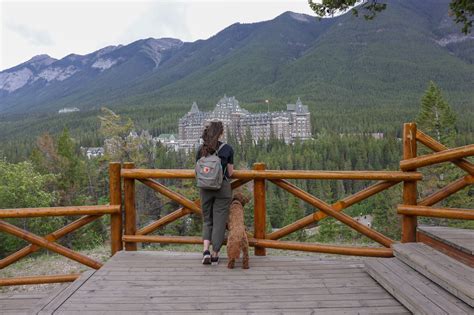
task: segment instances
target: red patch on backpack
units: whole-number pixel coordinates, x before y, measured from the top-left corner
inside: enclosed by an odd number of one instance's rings
[[[203,170],[203,172],[207,174],[208,173],[210,172],[210,168],[208,167],[204,167]]]

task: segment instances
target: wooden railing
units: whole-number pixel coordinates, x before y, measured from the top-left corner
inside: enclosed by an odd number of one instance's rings
[[[400,164],[401,171],[296,171],[266,170],[264,163],[255,163],[252,170],[238,170],[233,173],[232,189],[237,188],[250,181],[254,181],[254,231],[249,240],[251,246],[255,246],[255,255],[265,255],[265,248],[272,248],[319,252],[348,255],[391,257],[393,240],[377,231],[364,225],[341,211],[403,181],[403,204],[398,206],[398,213],[402,215],[402,242],[416,242],[417,215],[461,219],[473,219],[473,211],[468,209],[433,208],[429,207],[473,183],[474,165],[463,158],[474,155],[474,144],[459,148],[449,149],[415,128],[417,124],[409,123],[404,125],[403,142],[403,159]],[[190,213],[201,214],[198,200],[190,200],[159,183],[155,179],[194,179],[194,170],[183,170],[135,169],[133,163],[127,163],[120,173],[124,179],[125,201],[125,234],[123,238],[126,250],[137,250],[136,243],[144,242],[200,244],[202,240],[198,237],[161,236],[148,234]],[[380,244],[386,248],[336,246],[323,244],[279,241],[279,239],[330,216]],[[265,234],[266,221],[265,188],[268,181],[316,208],[315,212],[272,233]],[[137,231],[134,197],[134,181],[137,180],[181,205],[179,209],[142,228]],[[331,205],[294,185],[288,179],[351,180],[378,180],[380,181]],[[439,191],[417,202],[417,181],[421,180],[423,175],[415,170],[420,167],[447,161],[451,161],[467,172],[467,175],[448,185]],[[417,157],[417,140],[436,152],[430,155]]]
[[[294,171],[266,170],[264,163],[255,163],[252,170],[236,170],[232,176],[233,180],[231,184],[233,189],[253,180],[254,208],[254,231],[249,240],[250,245],[255,247],[255,255],[265,255],[265,248],[271,248],[329,253],[347,255],[389,257],[393,255],[391,246],[395,241],[381,233],[359,222],[355,219],[343,213],[342,210],[389,188],[401,182],[415,182],[422,179],[421,174],[416,172],[384,171]],[[126,250],[137,250],[136,243],[143,242],[172,243],[183,243],[198,244],[202,242],[201,237],[147,235],[158,229],[190,213],[201,214],[200,204],[199,200],[190,200],[160,183],[155,179],[193,179],[195,175],[194,170],[135,169],[133,163],[126,163],[120,174],[124,178],[125,232],[123,238]],[[353,247],[311,243],[278,241],[283,237],[329,216],[332,217],[383,246],[384,247]],[[314,213],[269,234],[265,233],[266,221],[266,187],[268,181],[316,208]],[[291,183],[288,179],[351,180],[380,180],[377,183],[355,194],[345,198],[331,205]],[[181,205],[179,209],[140,229],[136,227],[135,192],[135,179]]]
[[[395,241],[349,216],[342,210],[403,182],[403,204],[398,206],[398,213],[402,215],[402,242],[416,242],[417,216],[425,216],[473,220],[473,210],[465,209],[437,208],[430,207],[474,182],[474,164],[463,158],[474,155],[474,144],[454,149],[449,149],[417,129],[414,123],[404,124],[403,147],[403,159],[400,163],[401,171],[297,171],[267,170],[264,163],[255,163],[252,170],[236,170],[232,176],[231,187],[235,189],[253,180],[254,214],[254,232],[249,234],[249,244],[255,247],[255,255],[266,255],[266,248],[271,248],[348,255],[386,257],[394,256],[391,247]],[[201,244],[201,237],[149,235],[154,231],[189,214],[201,214],[200,199],[191,200],[158,182],[159,179],[194,179],[194,170],[136,169],[133,163],[124,163],[123,168],[120,163],[109,163],[110,205],[94,206],[18,209],[0,209],[0,230],[28,241],[30,245],[0,260],[0,270],[43,247],[92,268],[98,269],[103,264],[56,243],[57,240],[106,214],[111,215],[111,254],[123,249],[130,251],[137,251],[137,243],[149,242],[187,244]],[[279,239],[319,221],[327,217],[331,217],[378,243],[383,247],[360,247],[284,241]],[[288,192],[315,208],[315,212],[300,219],[276,231],[266,234],[266,186],[269,182]],[[350,196],[344,198],[331,205],[288,181],[292,179],[319,180],[374,180],[378,182]],[[135,184],[137,180],[157,192],[179,204],[180,208],[141,228],[137,227],[137,214],[135,206]],[[417,181],[422,180],[422,174],[417,172],[417,168],[448,161],[450,161],[465,171],[466,175],[420,201],[417,201]],[[70,216],[83,215],[79,219],[52,233],[42,237],[5,222],[3,218],[25,218],[49,216]],[[55,275],[0,279],[0,285],[30,284],[73,281],[79,274]],[[436,153],[417,157],[417,141],[432,149]],[[123,183],[123,212],[122,207],[121,179]]]
[[[66,207],[36,208],[6,209],[0,209],[0,231],[10,234],[31,243],[31,244],[0,260],[0,270],[23,258],[43,248],[61,255],[88,267],[98,269],[102,266],[102,263],[55,242],[63,237],[92,222],[104,215],[111,215],[111,251],[112,255],[116,252],[122,249],[122,214],[121,207],[120,164],[116,163],[112,163],[109,170],[110,180],[110,205]],[[34,234],[2,220],[8,218],[22,218],[48,217],[52,216],[83,216],[60,229],[43,237]],[[67,274],[65,275],[41,275],[26,277],[22,277],[4,278],[0,279],[0,286],[65,282],[71,282],[78,278],[81,274]]]
[[[408,123],[404,125],[404,133],[403,137],[404,145],[404,159],[400,163],[401,170],[405,172],[414,172],[419,168],[446,162],[451,162],[466,172],[467,174],[437,191],[417,202],[417,185],[416,181],[410,182],[406,182],[404,186],[404,204],[397,206],[397,212],[403,216],[402,235],[402,242],[415,242],[416,238],[417,216],[435,217],[442,218],[472,220],[474,219],[474,209],[460,209],[433,207],[432,206],[464,188],[474,183],[474,164],[464,158],[474,155],[474,144],[464,146],[458,148],[450,149],[416,128],[416,124]],[[421,156],[417,156],[417,141],[435,152]]]

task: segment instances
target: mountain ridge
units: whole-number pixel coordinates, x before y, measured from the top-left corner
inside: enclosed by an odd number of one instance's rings
[[[473,95],[467,89],[473,78],[474,36],[459,37],[447,11],[448,0],[410,1],[391,0],[387,10],[373,21],[368,22],[348,14],[319,21],[313,16],[287,11],[271,20],[253,23],[234,23],[209,38],[192,42],[183,42],[178,39],[141,39],[126,45],[108,46],[83,56],[71,54],[48,65],[50,69],[35,81],[7,93],[1,86],[7,70],[0,72],[0,113],[5,114],[36,112],[52,112],[63,107],[75,106],[85,110],[97,108],[104,105],[123,108],[130,106],[163,106],[167,104],[180,104],[177,108],[185,108],[193,101],[208,102],[225,93],[235,95],[247,102],[257,99],[273,98],[288,101],[300,96],[313,107],[317,104],[337,107],[344,102],[352,106],[364,106],[377,103],[381,99],[387,104],[407,106],[424,89],[429,79],[437,82],[460,102]],[[87,71],[77,71],[83,63]],[[57,64],[63,67],[59,70],[54,69]]]
[[[150,38],[137,40],[126,46],[120,45],[112,46],[108,46],[84,55],[80,55],[72,53],[59,60],[43,54],[36,56],[21,64],[1,72],[0,73],[0,101],[2,97],[8,101],[8,97],[26,91],[26,93],[35,93],[39,91],[48,89],[50,85],[57,85],[64,81],[71,82],[75,85],[82,82],[81,80],[93,80],[103,72],[117,65],[124,64],[128,62],[134,62],[134,58],[141,58],[142,63],[148,63],[154,65],[152,69],[160,63],[162,56],[168,50],[181,46],[183,42],[177,39],[167,38],[163,38],[157,39]],[[81,84],[87,84],[86,81]],[[141,69],[145,71],[149,69]]]

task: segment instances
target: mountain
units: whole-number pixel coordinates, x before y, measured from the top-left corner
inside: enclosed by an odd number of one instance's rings
[[[150,39],[139,40],[126,46],[109,46],[84,56],[71,54],[59,60],[43,55],[36,56],[28,61],[10,69],[0,72],[0,111],[11,112],[41,111],[45,110],[45,105],[71,95],[87,95],[92,88],[99,82],[107,82],[112,88],[123,88],[132,82],[154,71],[169,52],[179,48],[183,44],[180,40],[168,38],[157,39],[149,38]]]
[[[448,15],[448,0],[409,1],[391,0],[387,9],[373,21],[366,21],[348,14],[336,18],[319,20],[307,15],[287,12],[270,21],[248,24],[233,24],[209,39],[188,43],[175,39],[151,39],[140,40],[125,46],[110,46],[84,56],[72,54],[60,60],[41,55],[13,68],[0,72],[0,113],[51,112],[63,107],[96,108],[104,103],[110,106],[129,105],[138,106],[155,102],[188,103],[194,100],[212,102],[225,92],[249,102],[263,98],[276,98],[293,99],[298,95],[307,101],[336,105],[346,101],[354,105],[375,104],[383,101],[400,104],[400,98],[411,98],[423,91],[429,80],[434,80],[449,93],[463,97],[472,95],[469,90],[473,81],[474,35],[463,36]]]
[[[349,14],[333,18],[320,20],[308,15],[286,12],[269,21],[247,24],[235,23],[207,39],[184,43],[177,39],[143,39],[124,46],[110,46],[84,56],[73,55],[57,60],[45,55],[37,56],[16,67],[0,72],[0,151],[15,150],[20,157],[17,143],[30,144],[42,132],[58,133],[66,126],[82,145],[98,146],[103,142],[98,133],[98,108],[105,106],[134,121],[137,128],[147,129],[154,134],[176,132],[178,118],[188,111],[195,100],[201,110],[210,110],[222,95],[235,95],[243,107],[251,111],[267,110],[267,104],[261,100],[269,99],[271,110],[284,109],[286,104],[294,102],[299,96],[311,112],[313,134],[327,130],[338,132],[389,132],[399,136],[402,124],[415,118],[419,108],[420,100],[430,81],[435,81],[458,116],[457,128],[461,134],[474,134],[474,35],[463,36],[448,14],[449,0],[389,0],[387,9],[370,22]],[[81,112],[68,115],[58,115],[58,110],[65,107],[79,107]]]

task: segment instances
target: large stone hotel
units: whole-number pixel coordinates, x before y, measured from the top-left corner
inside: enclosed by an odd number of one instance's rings
[[[238,139],[242,139],[246,133],[250,132],[252,139],[256,142],[269,139],[271,134],[278,138],[282,139],[287,143],[291,143],[298,139],[305,140],[311,138],[311,134],[310,113],[307,106],[302,104],[299,97],[295,104],[287,104],[286,111],[268,112],[252,113],[240,107],[238,100],[234,97],[228,97],[224,95],[219,101],[213,111],[209,112],[204,112],[200,111],[196,103],[193,103],[190,111],[183,117],[179,121],[179,140],[180,146],[190,148],[194,147],[199,144],[203,129],[208,122],[217,120],[223,122],[225,133],[225,139],[227,139],[227,133],[230,132]]]

